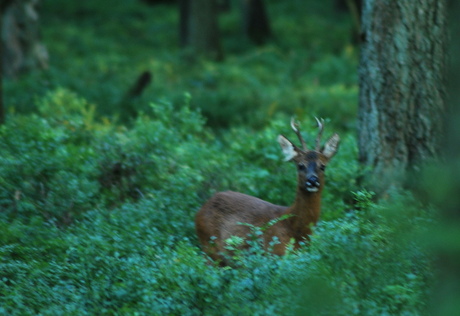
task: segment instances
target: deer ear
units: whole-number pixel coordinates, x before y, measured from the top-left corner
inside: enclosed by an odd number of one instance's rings
[[[322,152],[324,156],[329,159],[333,157],[336,153],[337,152],[340,140],[340,138],[338,134],[334,134],[325,144],[323,149]]]
[[[295,146],[285,137],[281,135],[279,135],[278,138],[278,142],[280,145],[283,153],[285,157],[285,161],[289,161],[291,160],[298,155],[298,153]]]

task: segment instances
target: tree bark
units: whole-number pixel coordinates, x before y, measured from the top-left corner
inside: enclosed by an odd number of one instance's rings
[[[3,31],[2,36],[2,57],[3,75],[7,77],[15,77],[20,74],[36,68],[46,68],[48,64],[48,55],[45,46],[41,43],[39,29],[39,17],[37,9],[40,0],[13,0],[5,9],[2,15],[2,27]]]
[[[220,42],[220,34],[218,22],[218,8],[216,0],[181,0],[179,9],[180,11],[180,40],[183,47],[188,48],[195,54],[209,57],[215,59],[221,59],[223,55]]]
[[[370,179],[376,191],[381,192],[393,185],[399,186],[404,183],[404,177],[410,171],[416,170],[420,163],[439,154],[445,108],[445,71],[447,38],[445,0],[368,0],[363,2],[362,23],[362,44],[359,74],[360,80],[359,113],[358,117],[359,131],[359,158],[362,163],[372,168]]]

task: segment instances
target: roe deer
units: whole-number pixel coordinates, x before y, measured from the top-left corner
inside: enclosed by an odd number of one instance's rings
[[[298,248],[301,241],[308,239],[312,232],[311,226],[316,224],[320,215],[321,192],[324,186],[324,171],[327,164],[337,151],[340,139],[338,134],[334,134],[325,144],[323,148],[320,148],[321,136],[323,131],[324,123],[316,118],[319,130],[316,140],[316,148],[310,151],[301,135],[299,125],[291,119],[291,126],[302,145],[302,149],[296,146],[284,136],[279,135],[278,140],[286,161],[293,161],[297,167],[297,186],[295,202],[289,207],[276,205],[248,195],[231,191],[220,192],[211,197],[201,208],[196,216],[195,223],[198,237],[204,251],[214,260],[226,264],[225,257],[221,254],[225,253],[225,241],[232,236],[247,238],[251,228],[241,222],[260,227],[275,219],[275,224],[267,228],[262,235],[266,249],[275,235],[280,243],[274,245],[272,252],[278,255],[283,255],[291,239],[294,241],[294,249]],[[283,214],[287,217],[277,221]]]

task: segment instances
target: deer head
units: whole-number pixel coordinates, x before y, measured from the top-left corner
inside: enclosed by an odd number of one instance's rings
[[[299,124],[294,121],[294,119],[291,120],[291,127],[297,135],[302,146],[302,148],[297,147],[283,135],[278,135],[278,141],[282,149],[286,161],[292,161],[297,165],[298,173],[298,182],[299,188],[308,192],[313,193],[320,191],[324,184],[324,172],[328,162],[334,156],[337,151],[340,140],[338,134],[334,134],[321,148],[321,138],[324,126],[324,121],[316,118],[319,130],[316,140],[316,145],[315,149],[309,150],[306,145],[306,143],[301,134]]]

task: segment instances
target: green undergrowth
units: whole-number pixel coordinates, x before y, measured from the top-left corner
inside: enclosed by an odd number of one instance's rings
[[[189,107],[190,96],[185,94],[180,112],[167,101],[155,103],[128,128],[96,118],[92,105],[75,93],[65,89],[56,89],[37,102],[38,114],[12,116],[0,130],[0,207],[0,253],[0,313],[10,315],[235,315],[285,314],[289,315],[394,314],[419,315],[424,313],[432,276],[429,256],[417,239],[430,225],[430,212],[409,196],[396,192],[376,205],[371,194],[356,187],[356,178],[360,173],[356,160],[356,145],[353,137],[344,135],[339,154],[330,163],[324,198],[322,220],[315,230],[310,246],[281,258],[267,254],[256,239],[248,251],[235,251],[232,267],[222,268],[209,264],[197,245],[193,220],[197,209],[213,192],[230,189],[254,195],[276,203],[287,204],[292,200],[295,183],[295,167],[283,161],[276,140],[277,133],[289,134],[289,118],[282,115],[265,128],[256,132],[236,127],[218,139],[205,125],[202,115]],[[315,129],[310,118],[298,117],[304,124],[305,137],[311,141]]]

